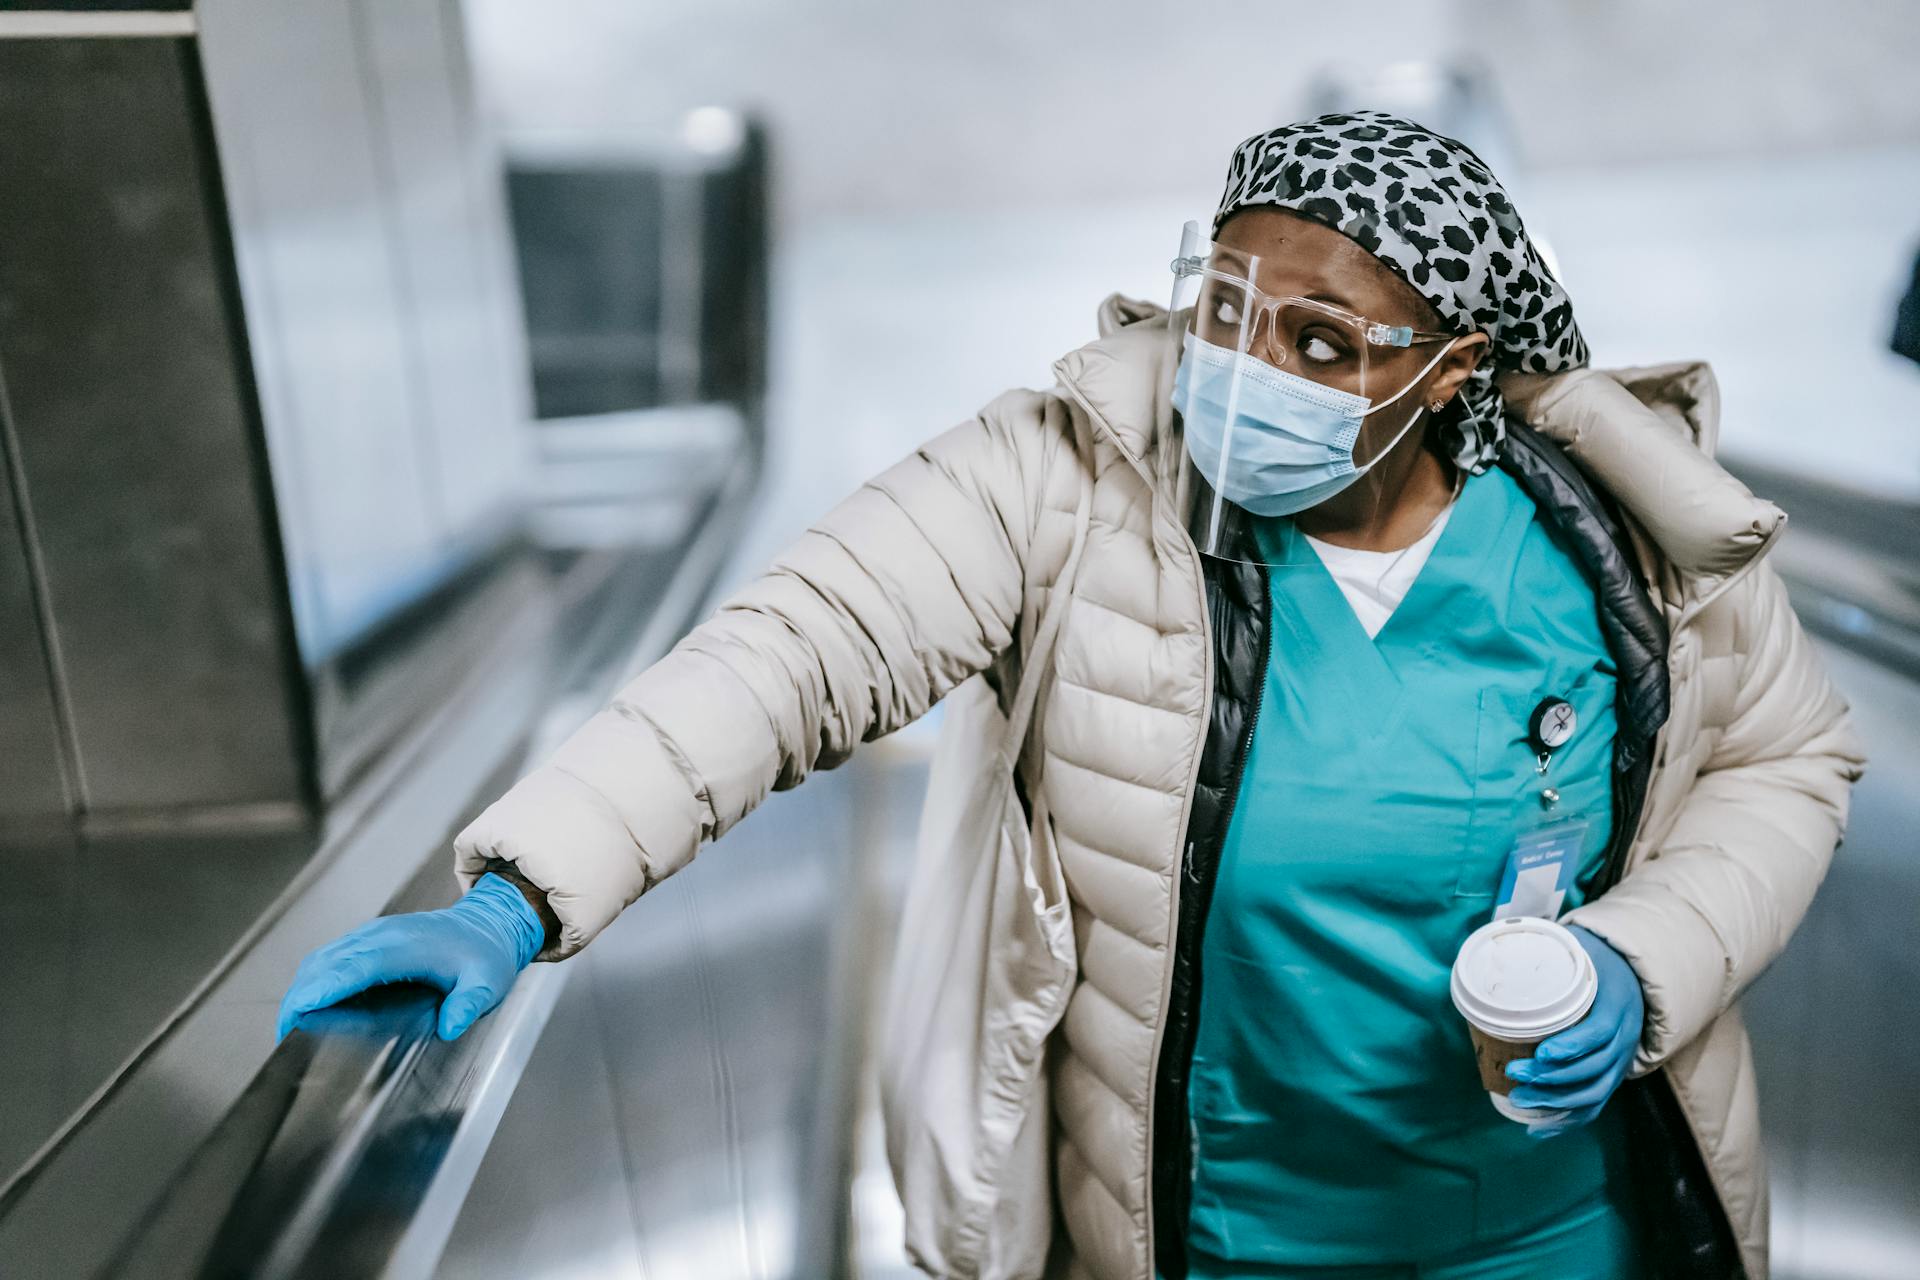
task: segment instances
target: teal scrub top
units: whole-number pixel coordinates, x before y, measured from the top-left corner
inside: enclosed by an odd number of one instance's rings
[[[1189,1241],[1193,1275],[1251,1276],[1306,1267],[1435,1261],[1525,1237],[1604,1199],[1620,1140],[1611,1118],[1543,1142],[1494,1110],[1478,1080],[1468,1032],[1449,1001],[1449,967],[1463,939],[1488,919],[1514,838],[1552,819],[1586,818],[1570,909],[1599,874],[1610,829],[1616,679],[1590,584],[1515,481],[1497,469],[1468,480],[1426,564],[1378,636],[1370,639],[1334,581],[1288,520],[1271,525],[1271,646],[1264,690],[1204,932],[1198,1031],[1189,1087],[1194,1161]],[[1528,737],[1529,714],[1547,696],[1568,698],[1579,716],[1575,734],[1540,776]],[[1550,785],[1562,798],[1550,812],[1540,795]]]

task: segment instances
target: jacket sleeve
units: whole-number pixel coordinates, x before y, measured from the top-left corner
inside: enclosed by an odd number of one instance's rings
[[[469,885],[493,858],[511,862],[547,899],[560,924],[558,940],[541,958],[560,959],[580,949],[642,893],[686,864],[703,842],[723,834],[768,795],[847,759],[856,744],[885,735],[922,715],[955,685],[985,668],[1010,644],[1021,608],[1027,562],[1053,484],[1077,495],[1079,465],[1068,420],[1059,400],[1034,392],[1012,392],[867,483],[782,553],[767,572],[734,595],[659,662],[636,677],[539,767],[483,812],[455,841],[456,870]]]
[[[1734,609],[1739,668],[1732,711],[1664,841],[1610,891],[1568,915],[1626,957],[1641,981],[1646,1003],[1646,1026],[1633,1070],[1638,1075],[1657,1068],[1728,1008],[1782,951],[1807,909],[1845,829],[1851,787],[1864,768],[1864,753],[1849,723],[1848,710],[1795,616],[1779,577],[1764,563],[1710,607]]]

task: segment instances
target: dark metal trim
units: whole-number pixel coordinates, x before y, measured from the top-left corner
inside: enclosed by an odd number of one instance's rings
[[[292,736],[300,803],[311,813],[317,811],[321,798],[316,717],[311,688],[304,677],[281,516],[272,476],[267,436],[238,267],[238,258],[205,71],[197,39],[178,43],[184,93],[200,161],[197,170],[210,248],[210,266],[223,303],[237,399],[246,434],[247,461],[260,529],[262,549],[272,586],[284,705]]]
[[[36,617],[54,721],[53,729],[58,749],[56,754],[68,815],[83,810],[86,802],[84,780],[79,758],[68,678],[62,661],[47,584],[47,574],[33,514],[24,461],[8,397],[4,367],[0,365],[0,476],[9,487],[20,545],[25,558],[28,591]]]

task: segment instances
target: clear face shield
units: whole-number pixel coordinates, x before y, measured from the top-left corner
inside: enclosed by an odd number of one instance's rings
[[[1373,466],[1424,421],[1426,407],[1408,393],[1443,356],[1457,338],[1354,314],[1325,300],[1268,291],[1288,274],[1276,264],[1209,241],[1199,224],[1189,222],[1175,262],[1170,334],[1177,368],[1171,400],[1186,446],[1175,498],[1187,515],[1187,526],[1202,554],[1250,563],[1283,564],[1311,555],[1286,518],[1351,489],[1362,503],[1379,503],[1383,485]]]

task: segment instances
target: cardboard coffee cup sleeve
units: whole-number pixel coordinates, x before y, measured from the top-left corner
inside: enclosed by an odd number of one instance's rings
[[[1509,1063],[1532,1056],[1540,1041],[1517,1042],[1497,1039],[1468,1024],[1474,1047],[1475,1057],[1482,1085],[1487,1091],[1505,1096],[1510,1093],[1517,1082],[1505,1075],[1505,1068]]]

